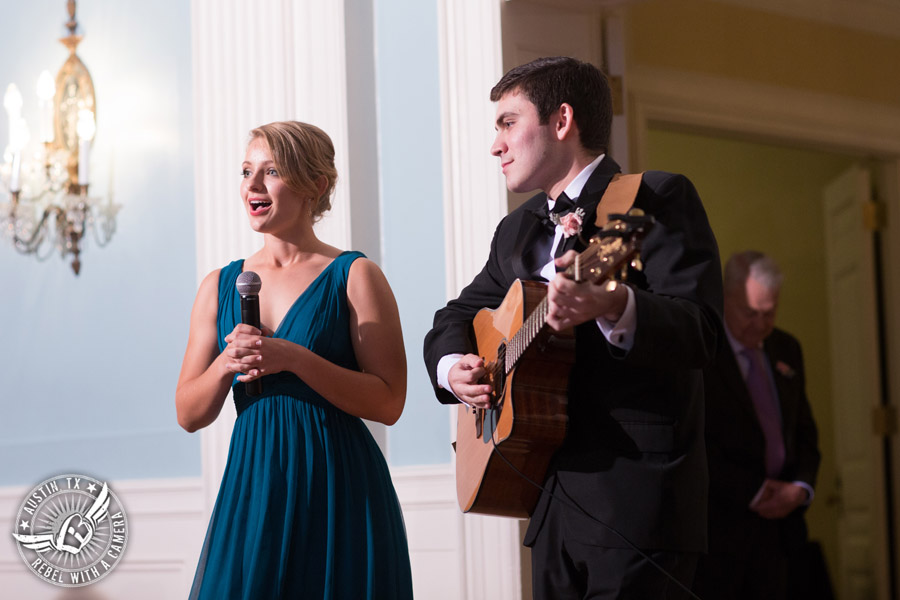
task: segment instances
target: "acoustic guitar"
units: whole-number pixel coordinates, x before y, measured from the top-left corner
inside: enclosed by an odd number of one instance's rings
[[[565,436],[567,424],[567,388],[569,375],[575,356],[574,330],[554,331],[547,322],[546,283],[516,280],[497,309],[481,309],[473,322],[479,357],[483,358],[487,373],[484,381],[493,387],[494,408],[478,409],[459,404],[456,449],[456,481],[459,506],[465,512],[524,518],[532,514],[541,490],[530,482],[542,483],[551,458]],[[639,248],[654,219],[633,208],[627,215],[609,215],[609,221],[589,242],[587,248],[564,273],[574,280],[614,286],[624,277],[628,265],[640,270]]]

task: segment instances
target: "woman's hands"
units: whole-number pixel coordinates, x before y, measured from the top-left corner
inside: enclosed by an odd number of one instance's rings
[[[227,345],[223,352],[226,361],[224,366],[230,373],[238,374],[238,381],[248,382],[268,374],[284,371],[289,363],[289,357],[290,347],[295,345],[280,339],[272,337],[275,332],[264,326],[261,330],[246,324],[239,323],[224,339]]]

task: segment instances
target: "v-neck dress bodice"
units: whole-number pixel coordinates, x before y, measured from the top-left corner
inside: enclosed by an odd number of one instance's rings
[[[403,599],[412,597],[411,573],[402,515],[384,457],[362,420],[335,407],[293,373],[283,372],[262,377],[263,394],[252,398],[245,393],[245,385],[234,378],[232,389],[237,412],[226,468],[199,562],[190,598],[195,599]],[[303,346],[341,367],[358,370],[351,341],[346,286],[351,264],[363,254],[346,251],[334,259],[294,302],[273,335]],[[241,321],[240,300],[234,285],[244,263],[239,259],[220,271],[217,325],[220,351],[225,348],[224,338]]]
[[[323,270],[296,299],[275,330],[274,336],[303,346],[320,356],[342,367],[358,370],[350,338],[349,323],[349,310],[346,299],[346,285],[349,268],[354,260],[363,255],[358,252],[344,252],[327,265]],[[295,373],[283,372],[262,377],[262,395],[255,397],[246,396],[245,384],[237,381],[237,375],[233,381],[233,392],[236,409],[240,413],[253,403],[263,398],[286,393],[313,404],[331,405],[313,391]],[[217,322],[219,352],[223,351],[227,345],[224,339],[241,320],[240,296],[236,290],[236,281],[243,269],[243,259],[231,263],[221,270],[219,284],[219,311]],[[265,282],[259,294],[265,294]]]

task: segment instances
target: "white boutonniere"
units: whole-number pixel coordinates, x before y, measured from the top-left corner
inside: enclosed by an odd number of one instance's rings
[[[556,225],[562,227],[563,234],[565,238],[580,234],[582,230],[583,219],[585,214],[583,208],[579,207],[561,217],[553,213],[550,214],[550,220]]]

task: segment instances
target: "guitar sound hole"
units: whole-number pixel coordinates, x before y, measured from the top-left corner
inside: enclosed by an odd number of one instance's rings
[[[482,441],[486,444],[491,444],[493,436],[499,421],[501,406],[496,408],[490,409],[485,409],[483,413]]]
[[[506,375],[504,366],[505,364],[505,356],[507,348],[504,342],[498,349],[496,362],[489,363],[487,368],[489,381],[492,386],[495,404],[493,408],[484,410],[483,415],[483,422],[481,439],[484,443],[488,444],[492,443],[492,437],[497,427],[503,406],[503,402],[505,395]]]
[[[488,375],[493,391],[495,405],[498,409],[502,407],[502,403],[505,396],[506,376],[506,357],[507,345],[504,341],[498,348],[496,361],[490,362],[487,367]]]

